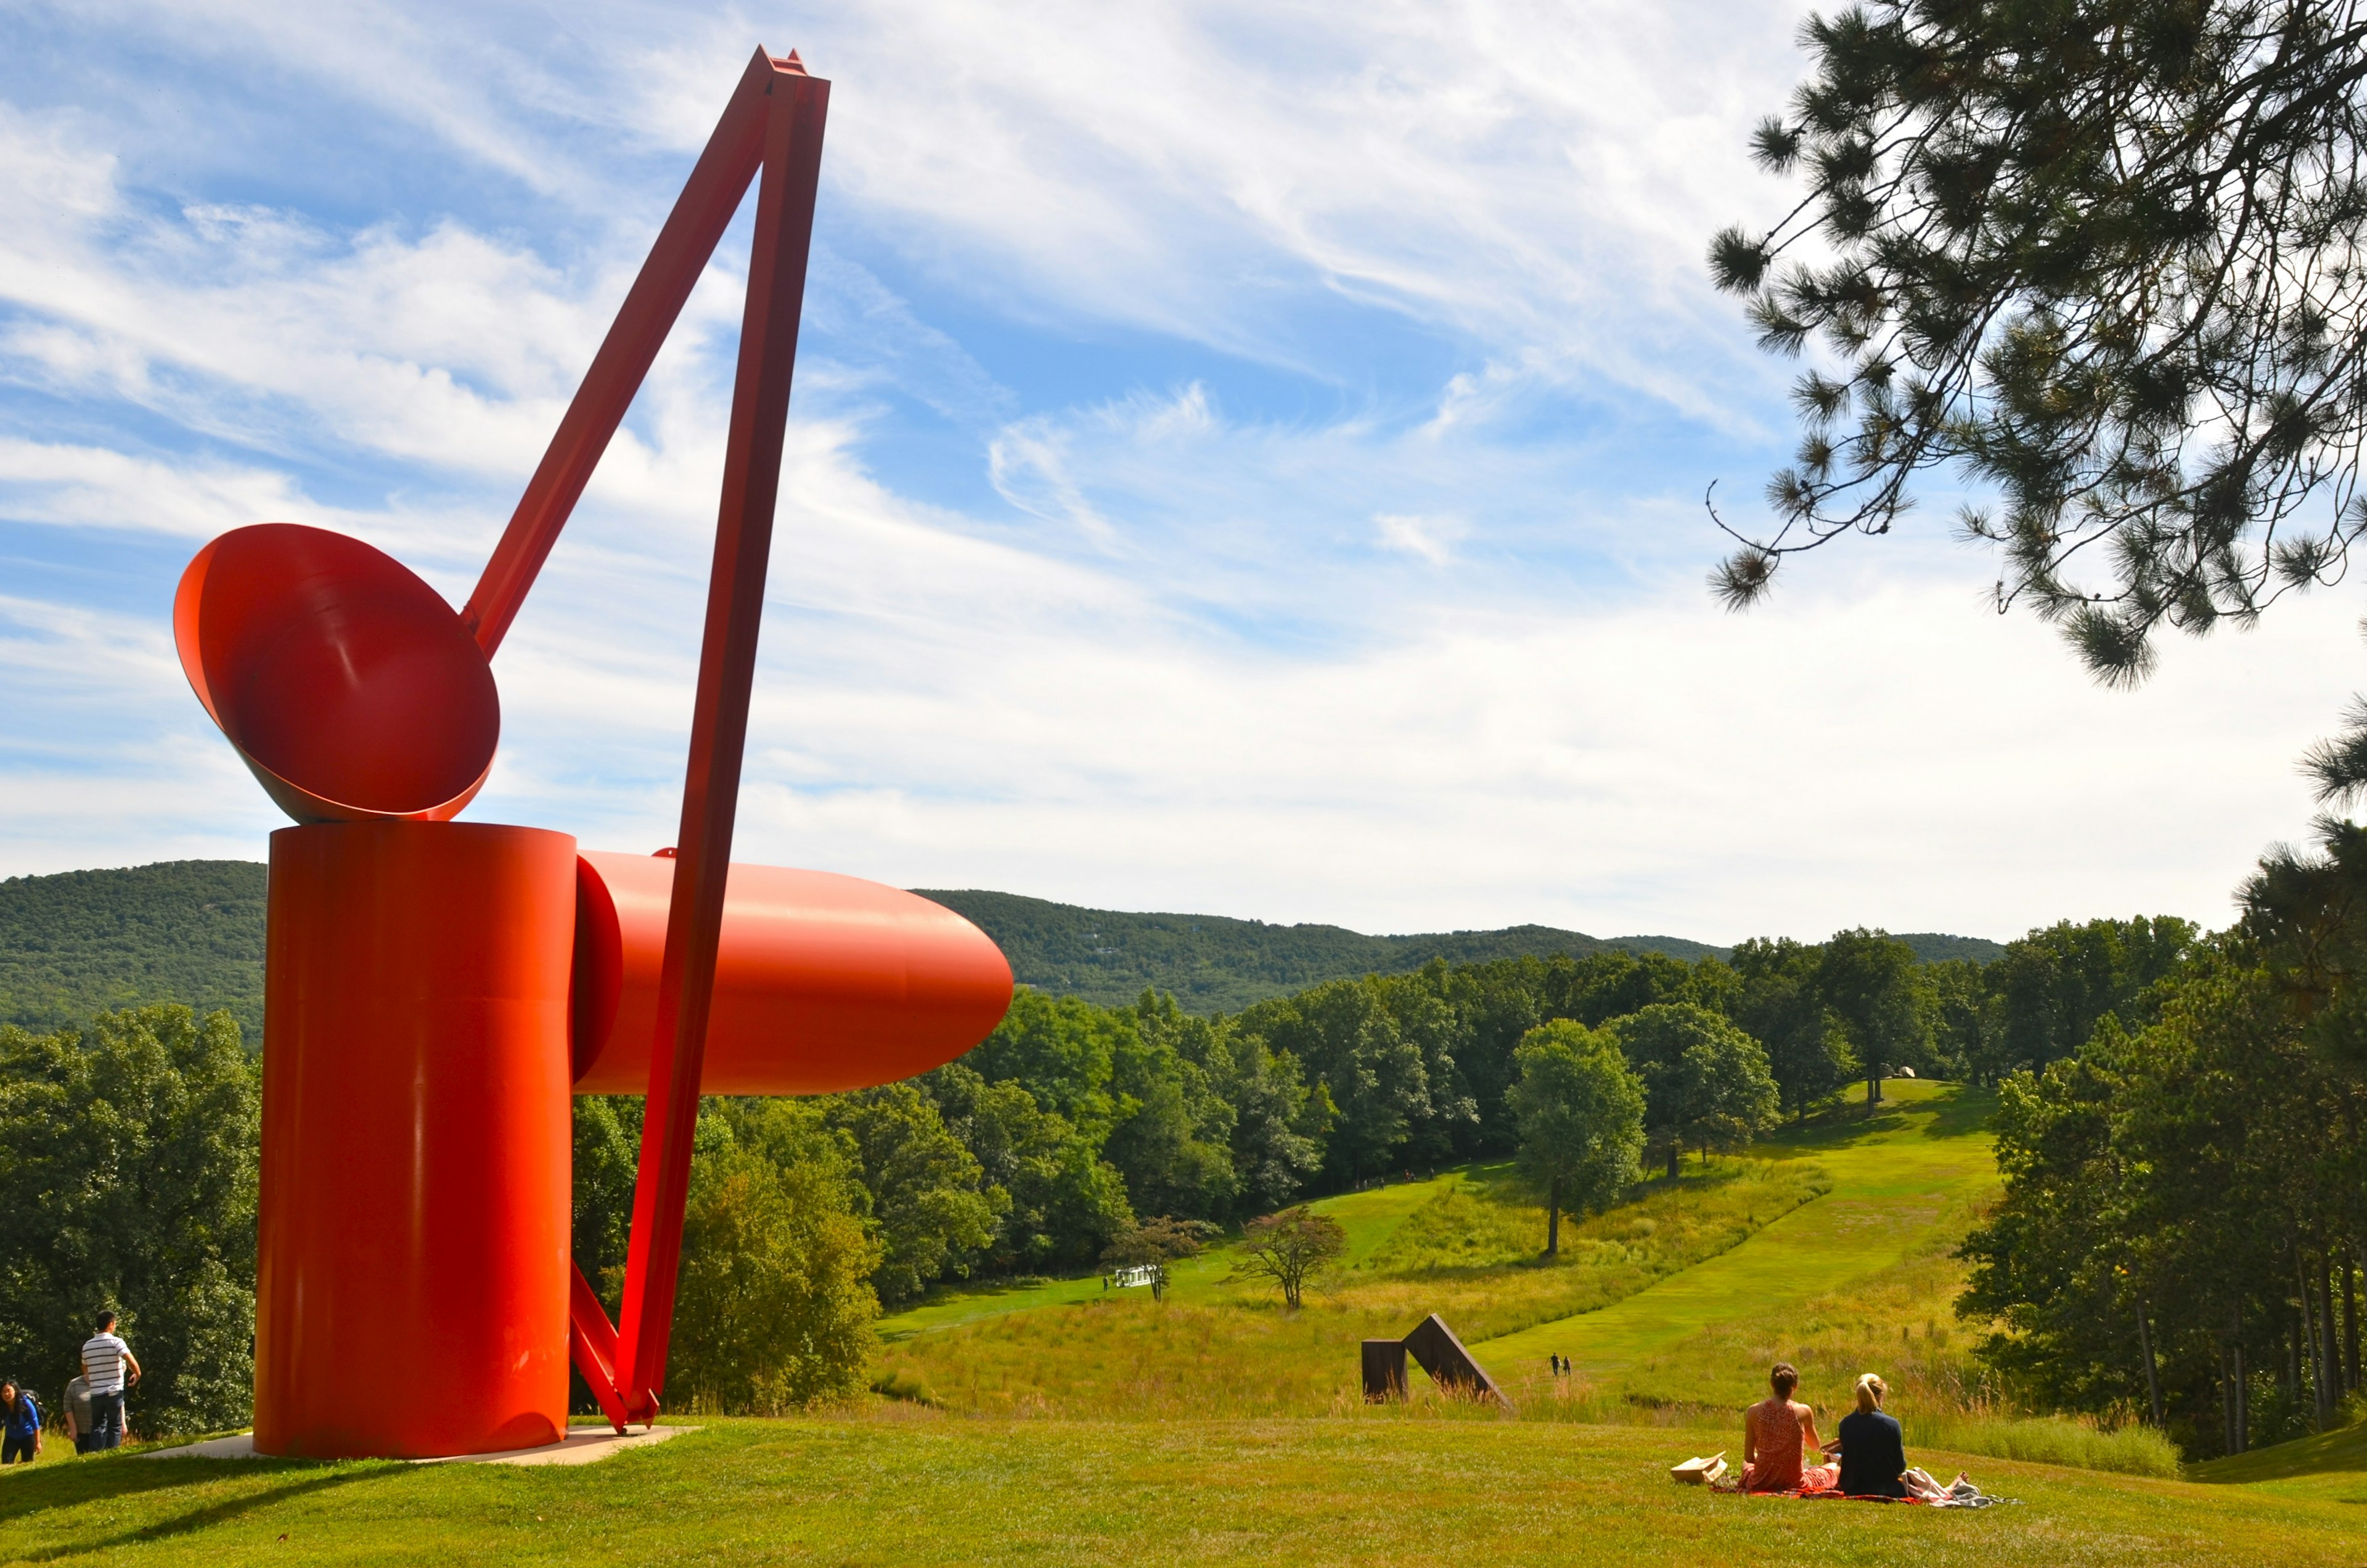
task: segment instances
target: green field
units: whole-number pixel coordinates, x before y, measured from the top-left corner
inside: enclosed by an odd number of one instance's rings
[[[1544,1218],[1488,1166],[1322,1201],[1350,1234],[1346,1264],[1297,1314],[1235,1280],[1224,1248],[1184,1265],[1165,1303],[1088,1279],[948,1292],[883,1324],[882,1382],[898,1392],[851,1411],[784,1421],[705,1419],[702,1431],[587,1467],[558,1469],[53,1458],[0,1476],[0,1561],[189,1563],[548,1562],[649,1558],[686,1563],[1522,1563],[2353,1564],[2367,1559],[2367,1427],[2193,1468],[2180,1480],[2160,1438],[2060,1421],[2005,1421],[1988,1410],[1948,1307],[1962,1278],[1951,1250],[1994,1183],[1981,1095],[1916,1083],[1875,1114],[1849,1107],[1731,1158],[1647,1184],[1631,1203],[1566,1227],[1561,1258],[1541,1263]],[[1804,1395],[1830,1411],[1858,1369],[1890,1376],[1913,1459],[1945,1476],[1960,1467],[2015,1505],[1976,1513],[1735,1497],[1673,1485],[1668,1465],[1735,1444],[1734,1417],[1778,1354],[1803,1366]],[[1401,1332],[1433,1309],[1458,1328],[1512,1395],[1514,1412],[1418,1390],[1410,1404],[1366,1407],[1356,1384],[1356,1338]],[[1569,1354],[1580,1376],[1548,1378],[1546,1355]]]
[[[2192,1484],[1972,1460],[1983,1482],[2020,1504],[1976,1513],[1736,1497],[1672,1485],[1664,1467],[1718,1440],[1714,1430],[1569,1426],[1502,1419],[1335,1418],[1158,1424],[870,1416],[770,1422],[733,1421],[590,1467],[560,1469],[141,1460],[128,1455],[51,1463],[0,1479],[0,1540],[10,1561],[218,1564],[650,1562],[717,1564],[1178,1563],[1958,1564],[2357,1564],[2367,1479],[2353,1473],[2308,1495],[2266,1486]]]

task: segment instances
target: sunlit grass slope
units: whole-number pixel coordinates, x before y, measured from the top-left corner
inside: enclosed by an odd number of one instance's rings
[[[1103,1289],[1098,1278],[1020,1291],[955,1292],[887,1322],[884,1375],[898,1388],[955,1409],[1150,1416],[1310,1414],[1357,1399],[1355,1340],[1400,1335],[1430,1312],[1441,1314],[1519,1401],[1585,1395],[1571,1414],[1650,1420],[1652,1409],[1732,1409],[1749,1401],[1772,1359],[1793,1359],[1809,1377],[1806,1397],[1829,1405],[1857,1370],[1881,1370],[1926,1416],[1975,1413],[1983,1401],[1951,1310],[1963,1273],[1950,1254],[1998,1180],[1985,1122],[1990,1097],[1961,1086],[1899,1082],[1874,1114],[1852,1105],[1759,1145],[1746,1159],[1688,1163],[1679,1183],[1650,1182],[1637,1201],[1564,1227],[1561,1257],[1544,1264],[1545,1214],[1511,1190],[1502,1168],[1471,1168],[1416,1182],[1319,1201],[1349,1230],[1349,1260],[1300,1314],[1283,1314],[1269,1289],[1229,1280],[1229,1248],[1180,1266],[1167,1303]],[[1548,1356],[1576,1360],[1583,1379],[1573,1390],[1547,1380]]]
[[[1326,1201],[1349,1232],[1350,1261],[1297,1313],[1285,1313],[1270,1287],[1228,1280],[1236,1255],[1226,1248],[1181,1267],[1166,1302],[1153,1303],[1146,1291],[1104,1292],[1097,1278],[1003,1294],[957,1294],[888,1321],[881,1382],[951,1409],[1147,1416],[1321,1413],[1359,1398],[1357,1340],[1399,1336],[1435,1311],[1467,1338],[1501,1335],[1614,1303],[1738,1244],[1757,1228],[1816,1198],[1822,1179],[1814,1162],[1725,1161],[1605,1215],[1565,1225],[1561,1258],[1542,1264],[1543,1213],[1503,1198],[1499,1173],[1478,1171]]]
[[[2316,1498],[2355,1506],[2367,1505],[2367,1424],[2309,1437],[2190,1467],[2189,1478],[2214,1484],[2236,1484],[2286,1495]]]
[[[1990,1137],[1983,1128],[1992,1097],[1965,1087],[1909,1081],[1887,1085],[1888,1104],[1875,1115],[1852,1114],[1764,1142],[1755,1152],[1814,1160],[1830,1187],[1822,1196],[1757,1230],[1749,1239],[1599,1312],[1552,1322],[1473,1346],[1491,1370],[1516,1374],[1557,1353],[1569,1359],[1591,1382],[1659,1399],[1730,1404],[1746,1396],[1772,1359],[1792,1359],[1805,1374],[1880,1370],[1891,1377],[1904,1356],[1918,1374],[1946,1348],[1962,1270],[1948,1255],[1999,1184]],[[1860,1369],[1851,1362],[1871,1353],[1892,1365]],[[1821,1401],[1831,1396],[1810,1378],[1802,1395]],[[1898,1335],[1869,1337],[1875,1325]]]
[[[706,1430],[591,1467],[543,1469],[90,1459],[0,1475],[0,1554],[12,1561],[184,1565],[662,1562],[878,1564],[1423,1564],[1720,1565],[1916,1563],[1919,1568],[2063,1568],[2074,1564],[2319,1565],[2360,1561],[2359,1508],[2325,1498],[1980,1461],[1980,1478],[2021,1506],[1978,1513],[1736,1497],[1671,1484],[1670,1461],[1722,1443],[1716,1430],[1576,1427],[1513,1420],[1335,1419],[1136,1424],[920,1417],[712,1422]]]
[[[1103,1300],[1107,1293],[1098,1274],[1018,1285],[989,1282],[973,1287],[955,1286],[934,1293],[929,1300],[882,1320],[877,1326],[883,1340],[893,1342],[924,1331],[1045,1307]],[[1455,1168],[1424,1181],[1400,1183],[1324,1200],[1313,1205],[1342,1223],[1349,1247],[1344,1261],[1353,1268],[1385,1244],[1409,1216],[1465,1182],[1470,1173]],[[1238,1257],[1229,1246],[1174,1265],[1172,1271],[1176,1300],[1204,1301],[1217,1298]]]

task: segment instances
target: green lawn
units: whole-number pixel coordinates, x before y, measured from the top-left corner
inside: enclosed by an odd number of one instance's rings
[[[2191,1469],[2189,1478],[2208,1483],[2242,1486],[2245,1491],[2320,1499],[2352,1505],[2367,1505],[2367,1424],[2204,1462]]]
[[[1136,1422],[1012,1421],[873,1414],[842,1418],[712,1422],[706,1430],[589,1467],[529,1469],[142,1460],[128,1455],[58,1462],[0,1477],[0,1549],[10,1561],[186,1563],[821,1563],[1693,1564],[2139,1565],[2357,1564],[2362,1556],[2360,1509],[2337,1496],[2119,1477],[1967,1459],[1979,1480],[2021,1504],[1978,1513],[1730,1497],[1671,1484],[1666,1465],[1724,1441],[1717,1431],[1374,1416],[1266,1421]]]
[[[1286,1312],[1270,1283],[1226,1281],[1231,1255],[1222,1251],[1184,1268],[1163,1303],[1140,1290],[1103,1292],[1097,1280],[1007,1295],[942,1298],[895,1321],[878,1369],[881,1383],[957,1412],[1080,1417],[1156,1415],[1183,1418],[1319,1415],[1361,1403],[1357,1341],[1402,1336],[1433,1311],[1471,1339],[1501,1334],[1604,1306],[1727,1248],[1824,1190],[1814,1162],[1720,1161],[1674,1185],[1655,1182],[1635,1204],[1565,1227],[1561,1258],[1542,1262],[1543,1213],[1503,1196],[1482,1173],[1333,1200],[1353,1208],[1344,1223],[1363,1258],[1310,1291],[1304,1312]]]
[[[700,1432],[585,1468],[512,1468],[51,1458],[0,1475],[0,1561],[188,1563],[566,1562],[764,1563],[1752,1564],[2076,1565],[2360,1563],[2367,1559],[2367,1427],[2198,1467],[2182,1482],[1949,1452],[1939,1442],[2048,1455],[2126,1441],[2082,1430],[2055,1448],[2003,1447],[1965,1414],[1969,1361],[1947,1310],[1963,1271],[1948,1254],[1995,1181],[1977,1095],[1947,1086],[1911,1085],[1878,1117],[1851,1112],[1648,1190],[1637,1202],[1568,1227],[1561,1261],[1539,1264],[1542,1222],[1484,1168],[1324,1201],[1350,1230],[1351,1265],[1298,1314],[1226,1276],[1226,1252],[1187,1263],[1165,1303],[1086,1280],[948,1293],[889,1321],[882,1366],[934,1404],[873,1400],[851,1414],[776,1422],[711,1419]],[[1802,1366],[1809,1396],[1831,1407],[1850,1371],[1869,1365],[1892,1377],[1914,1459],[1944,1475],[1960,1467],[2019,1505],[1978,1513],[1733,1498],[1671,1484],[1669,1464],[1735,1444],[1732,1417],[1778,1354]],[[1443,1308],[1515,1395],[1519,1418],[1419,1390],[1410,1405],[1365,1407],[1356,1393],[1354,1339],[1403,1328]],[[1545,1378],[1548,1349],[1580,1361],[1583,1379]]]

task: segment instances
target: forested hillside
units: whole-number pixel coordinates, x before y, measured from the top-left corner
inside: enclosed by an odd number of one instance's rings
[[[1411,935],[1376,936],[1323,924],[1285,925],[1206,915],[1123,912],[1082,908],[1011,894],[979,890],[916,889],[972,920],[1000,944],[1023,984],[1115,1007],[1131,1002],[1147,987],[1171,993],[1185,1011],[1203,1015],[1226,1012],[1332,979],[1411,973],[1436,958],[1458,964],[1530,956],[1659,953],[1683,961],[1727,956],[1727,948],[1675,937],[1645,935],[1604,939],[1540,925]],[[1898,937],[1926,961],[1965,959],[1985,963],[2003,954],[2003,945],[1976,938],[1915,932]]]
[[[998,942],[1023,984],[1112,1006],[1132,1002],[1146,987],[1167,991],[1192,1013],[1233,1012],[1252,1002],[1342,977],[1414,972],[1434,957],[1458,963],[1562,953],[1580,958],[1606,951],[1657,952],[1685,961],[1717,954],[1722,949],[1670,936],[1604,939],[1544,926],[1525,925],[1493,931],[1376,937],[1322,923],[1285,925],[1206,915],[1127,912],[1088,908],[1005,893],[977,890],[917,889],[923,895],[964,915]]]
[[[1988,1082],[2067,1057],[2106,1015],[2143,1018],[2143,994],[2184,958],[2194,931],[2169,919],[2060,925],[2022,939],[1999,964],[1921,963],[1906,942],[1862,929],[1818,943],[1759,941],[1687,964],[1656,953],[1503,958],[1323,982],[1212,1019],[1152,990],[1118,1008],[1025,989],[991,1036],[958,1061],[909,1081],[835,1096],[710,1101],[702,1115],[685,1268],[701,1280],[708,1238],[759,1235],[791,1214],[830,1215],[864,1238],[859,1267],[879,1303],[898,1307],[950,1280],[1062,1273],[1164,1244],[1176,1227],[1236,1225],[1302,1200],[1468,1161],[1514,1156],[1533,1186],[1581,1213],[1652,1170],[1672,1175],[1688,1154],[1738,1147],[1783,1121],[1797,1123],[1839,1095],[1858,1099],[1891,1072]],[[585,1097],[576,1100],[574,1251],[587,1277],[613,1292],[621,1277],[638,1160],[640,1101]],[[1546,1169],[1536,1145],[1561,1111],[1583,1103],[1580,1132],[1609,1116],[1601,1153]],[[782,1277],[821,1279],[848,1255],[807,1248],[781,1228]],[[705,1330],[696,1314],[677,1323],[684,1354],[697,1364]],[[717,1384],[719,1402],[764,1403]]]
[[[922,890],[968,918],[1002,945],[1021,984],[1116,1007],[1152,988],[1172,994],[1187,1013],[1227,1012],[1333,979],[1413,972],[1435,957],[1461,964],[1513,957],[1658,953],[1689,962],[1728,951],[1680,938],[1642,936],[1604,940],[1542,926],[1409,936],[1368,936],[1332,925],[1276,925],[1217,916],[1127,913],[1090,909],[1002,892]],[[82,1022],[98,1010],[156,1002],[181,1002],[203,1012],[227,1007],[251,1046],[260,1041],[266,867],[243,861],[189,861],[0,880],[0,1021],[42,1031]],[[1899,938],[1926,961],[1965,958],[1986,963],[2005,950],[1981,939],[1917,934]]]
[[[241,861],[182,861],[132,868],[77,872],[0,880],[0,1021],[40,1031],[85,1024],[97,1010],[159,1002],[185,1003],[202,1014],[227,1008],[251,1046],[261,1037],[266,867]]]

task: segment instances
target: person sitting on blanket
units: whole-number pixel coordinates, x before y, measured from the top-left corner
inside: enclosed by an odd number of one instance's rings
[[[1950,1493],[1925,1471],[1906,1465],[1903,1450],[1903,1434],[1898,1422],[1881,1409],[1887,1385],[1876,1373],[1861,1373],[1854,1385],[1855,1411],[1840,1421],[1838,1440],[1828,1448],[1838,1450],[1840,1461],[1838,1490],[1849,1496],[1913,1497],[1931,1502]],[[1965,1483],[1965,1476],[1960,1472],[1955,1484]]]
[[[1837,1472],[1831,1465],[1804,1466],[1804,1451],[1819,1448],[1812,1408],[1791,1400],[1799,1377],[1790,1363],[1777,1362],[1770,1371],[1771,1397],[1748,1408],[1744,1414],[1744,1437],[1741,1486],[1744,1491],[1764,1493],[1828,1491],[1834,1485]]]

